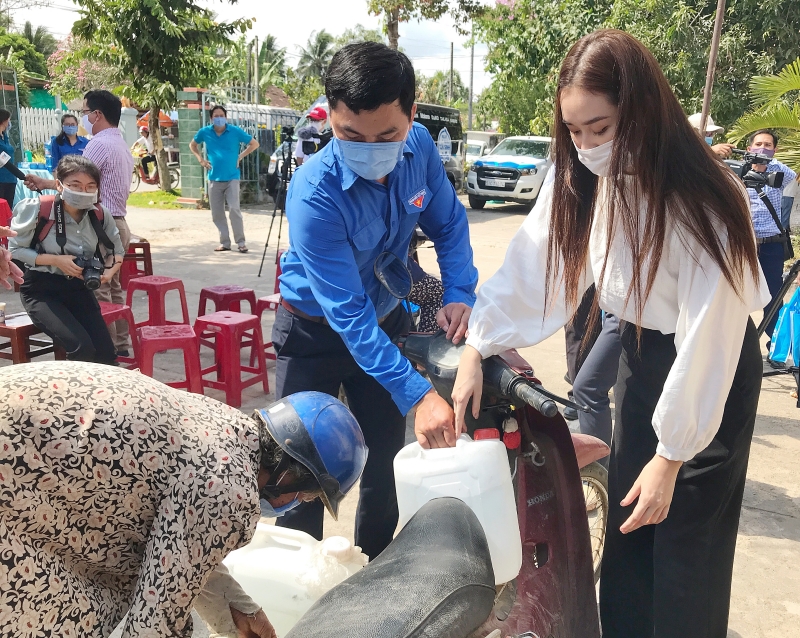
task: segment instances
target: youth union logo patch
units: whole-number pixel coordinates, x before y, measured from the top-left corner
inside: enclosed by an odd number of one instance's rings
[[[424,189],[418,193],[408,200],[409,204],[421,210],[426,194],[426,190]]]

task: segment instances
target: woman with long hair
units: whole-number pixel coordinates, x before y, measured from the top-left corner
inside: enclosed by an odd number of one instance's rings
[[[620,317],[623,348],[615,394],[616,420],[610,464],[610,509],[600,594],[603,637],[725,637],[727,624],[733,559],[749,451],[761,382],[762,365],[755,328],[748,314],[764,306],[769,298],[756,256],[756,245],[744,189],[691,127],[654,57],[634,37],[617,30],[600,30],[584,37],[571,48],[561,67],[556,98],[552,149],[555,174],[509,247],[503,267],[481,288],[470,320],[469,335],[453,393],[458,434],[469,398],[477,414],[482,384],[481,360],[509,348],[531,346],[551,336],[571,318],[585,290],[594,282],[597,290],[594,315],[601,309]]]
[[[65,113],[61,118],[61,131],[58,135],[51,138],[50,148],[52,171],[57,167],[60,160],[64,156],[73,154],[82,155],[85,148],[89,140],[85,137],[78,135],[79,126],[77,117],[70,113]]]

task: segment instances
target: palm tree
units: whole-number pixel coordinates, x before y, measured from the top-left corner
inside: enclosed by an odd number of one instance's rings
[[[756,76],[751,79],[750,87],[753,98],[753,110],[743,115],[733,126],[729,135],[729,142],[738,143],[754,131],[761,129],[774,129],[783,133],[775,156],[796,172],[800,173],[800,98],[797,93],[800,89],[800,57],[775,75],[767,76]]]
[[[286,61],[286,49],[278,47],[276,36],[271,35],[267,35],[261,45],[258,58],[259,68],[265,70],[274,67],[275,71],[282,75],[285,69]]]
[[[312,33],[305,48],[300,47],[302,52],[299,60],[297,69],[302,78],[317,78],[324,81],[325,74],[335,51],[333,46],[334,42],[333,36],[323,29],[322,31]]]
[[[34,30],[31,21],[26,21],[22,34],[26,39],[30,41],[34,48],[46,58],[47,58],[55,52],[58,46],[58,41],[49,31],[46,27],[39,26]]]

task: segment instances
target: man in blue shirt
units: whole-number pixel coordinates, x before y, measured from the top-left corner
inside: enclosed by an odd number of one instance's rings
[[[247,253],[240,203],[239,188],[240,173],[239,166],[242,159],[257,149],[260,145],[252,136],[239,127],[227,124],[227,111],[223,106],[215,105],[211,110],[212,125],[205,126],[197,132],[189,147],[202,166],[208,171],[208,196],[212,214],[212,220],[218,229],[220,237],[220,246],[214,250],[218,252],[231,251],[231,241],[225,214],[225,202],[227,198],[231,226],[239,252]],[[205,142],[207,159],[201,156],[199,145]],[[240,151],[242,143],[246,147]]]
[[[454,443],[454,418],[451,408],[390,341],[408,329],[408,316],[398,301],[380,284],[373,271],[377,257],[388,250],[405,262],[413,230],[417,223],[434,242],[444,286],[444,305],[436,320],[456,344],[464,337],[478,276],[473,264],[466,213],[446,175],[436,147],[426,128],[413,124],[415,85],[414,69],[406,56],[381,44],[368,42],[347,45],[334,55],[325,82],[334,139],[296,171],[287,195],[286,213],[290,224],[290,249],[283,255],[280,283],[281,303],[271,337],[277,353],[276,394],[280,397],[303,390],[316,390],[335,395],[343,385],[348,402],[363,431],[370,454],[361,481],[354,541],[373,559],[391,542],[398,518],[392,462],[404,443],[406,414],[415,410],[415,433],[424,448]],[[322,538],[323,509],[310,502],[283,517],[279,523]]]
[[[783,229],[778,227],[766,206],[760,199],[756,190],[748,187],[751,215],[757,240],[759,261],[773,299],[781,287],[782,283],[784,258]],[[759,172],[771,172],[776,171],[785,173],[781,188],[762,187],[780,220],[781,215],[783,190],[798,176],[792,169],[773,159],[768,165],[753,165],[753,170]],[[778,144],[778,137],[773,131],[763,129],[755,132],[749,136],[747,151],[773,157]],[[765,332],[770,340],[779,314],[775,313],[774,317],[767,326]],[[766,346],[768,352],[770,346],[768,341]]]

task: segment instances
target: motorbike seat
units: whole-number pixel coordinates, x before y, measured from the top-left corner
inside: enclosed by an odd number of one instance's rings
[[[583,468],[591,463],[609,455],[610,449],[606,443],[596,437],[579,433],[572,433],[571,436],[576,455],[577,462],[579,468]]]
[[[493,607],[495,594],[494,577],[486,538],[480,523],[470,508],[456,498],[439,498],[428,502],[416,513],[388,547],[371,563],[321,597],[284,638],[464,638],[485,621]]]

